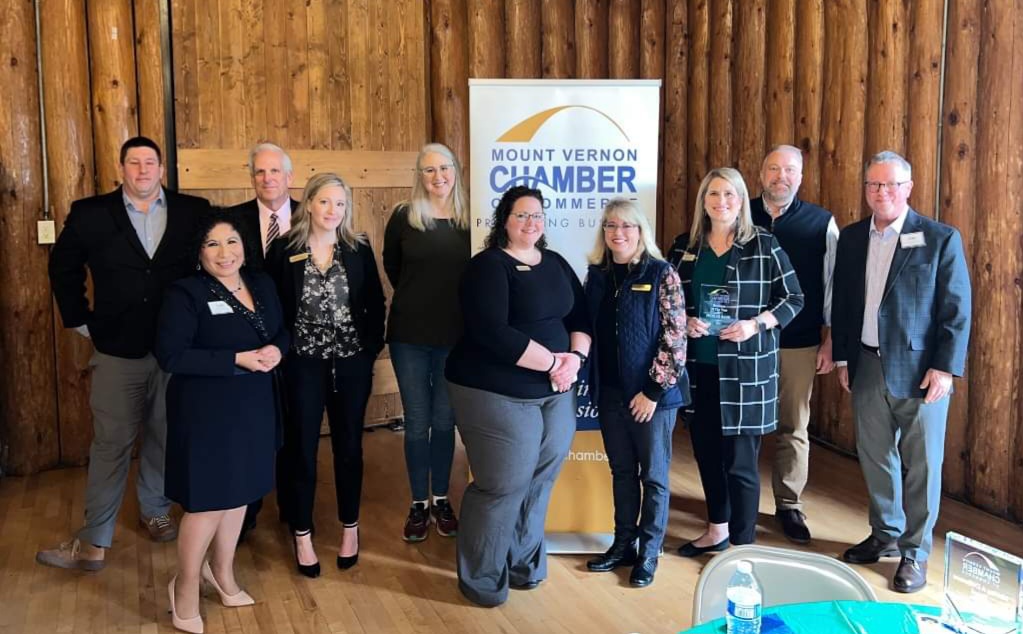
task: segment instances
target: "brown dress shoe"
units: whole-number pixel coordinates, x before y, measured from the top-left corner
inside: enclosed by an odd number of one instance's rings
[[[66,569],[78,569],[95,572],[101,570],[105,567],[104,552],[102,548],[94,549],[99,551],[99,557],[93,555],[89,557],[83,556],[81,548],[81,542],[77,537],[70,541],[62,543],[56,548],[37,552],[36,561],[41,564]]]
[[[177,536],[177,528],[169,515],[165,514],[164,515],[156,516],[150,518],[140,517],[140,523],[148,532],[151,539],[156,542],[166,542],[174,540]]]
[[[865,564],[876,563],[880,557],[899,556],[900,552],[897,547],[894,541],[885,543],[871,534],[868,538],[848,549],[843,553],[842,558],[845,562],[857,564]]]
[[[922,589],[926,586],[927,562],[919,562],[907,557],[902,557],[893,580],[893,590],[902,593],[913,593]]]

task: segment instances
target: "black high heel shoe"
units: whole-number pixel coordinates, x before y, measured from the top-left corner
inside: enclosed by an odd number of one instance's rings
[[[345,570],[350,568],[357,564],[359,556],[358,546],[356,552],[353,556],[345,556],[337,555],[336,564],[339,569]],[[356,528],[357,543],[359,539],[358,522],[351,525],[343,525],[343,529]]]
[[[315,578],[319,576],[321,571],[320,564],[317,560],[317,563],[306,565],[299,562],[298,553],[297,541],[299,537],[303,537],[307,535],[311,535],[312,530],[298,531],[293,533],[293,544],[297,569],[300,574],[309,578]]]

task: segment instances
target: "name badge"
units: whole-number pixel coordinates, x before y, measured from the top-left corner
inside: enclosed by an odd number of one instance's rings
[[[900,234],[900,243],[901,247],[906,249],[911,248],[925,247],[925,239],[922,232],[912,232],[914,233]]]
[[[300,253],[302,254],[297,254],[289,257],[289,263],[293,263],[302,261],[308,259],[310,253]]]
[[[690,253],[684,253],[682,256],[681,260],[685,262],[695,261],[697,258],[696,254]]]
[[[648,292],[652,291],[652,284],[634,284],[630,287],[632,291],[641,292]]]
[[[225,301],[216,301],[207,302],[212,315],[228,314],[233,313],[232,308]]]
[[[525,272],[526,271],[531,271],[531,267],[527,265],[523,265],[519,264],[521,265],[516,265],[516,270],[519,271]]]

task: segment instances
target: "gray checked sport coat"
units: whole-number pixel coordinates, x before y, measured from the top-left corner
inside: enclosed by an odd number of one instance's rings
[[[720,380],[722,434],[726,436],[743,435],[761,435],[775,431],[777,423],[779,328],[788,324],[801,310],[804,300],[796,275],[787,256],[773,235],[758,228],[755,237],[745,243],[735,242],[726,267],[726,284],[738,293],[738,319],[751,319],[765,310],[771,311],[779,323],[779,327],[762,332],[741,343],[722,340],[718,341],[718,361]],[[687,315],[696,316],[692,277],[703,243],[693,250],[688,249],[689,235],[685,233],[676,239],[669,253],[669,260],[678,270],[685,294]],[[695,382],[690,386],[693,391],[701,389]]]

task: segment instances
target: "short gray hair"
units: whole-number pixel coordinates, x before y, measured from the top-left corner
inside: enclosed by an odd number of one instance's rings
[[[254,162],[256,157],[260,152],[267,151],[271,151],[280,154],[282,158],[282,165],[286,173],[293,173],[293,166],[291,158],[285,150],[276,144],[266,142],[258,144],[251,149],[249,155],[248,165],[250,176],[255,176],[255,170]]]
[[[864,178],[866,178],[866,173],[872,165],[883,164],[894,164],[904,170],[911,181],[912,179],[912,168],[909,162],[899,154],[893,151],[886,150],[878,153],[869,158],[864,167]]]

